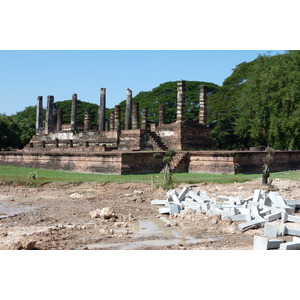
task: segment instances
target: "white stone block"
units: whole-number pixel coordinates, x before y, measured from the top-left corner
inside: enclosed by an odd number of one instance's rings
[[[280,219],[281,217],[281,210],[278,211],[277,209],[275,213],[272,213],[268,215],[264,216],[264,219],[268,222],[275,221],[273,220]]]
[[[292,241],[293,242],[289,242],[283,243],[281,244],[279,249],[282,250],[300,250],[300,242],[296,242]]]
[[[278,207],[279,208],[286,208],[288,207],[285,202],[281,195],[276,192],[274,192],[270,191],[268,195],[268,196],[272,202],[274,206]]]
[[[255,189],[253,197],[253,200],[251,201],[255,202],[259,202],[260,197],[261,193],[261,190],[257,189]]]
[[[248,228],[249,227],[256,226],[254,227],[259,227],[263,226],[264,223],[265,225],[265,220],[263,218],[259,217],[257,217],[257,218],[248,222],[242,223],[238,225],[238,229],[240,230],[244,230]]]
[[[191,198],[200,203],[203,203],[203,198],[195,193],[194,192],[190,192],[189,195]]]
[[[243,214],[239,214],[231,216],[232,221],[236,222],[237,221],[249,221],[249,219],[247,215]]]
[[[186,187],[184,187],[181,191],[178,196],[178,199],[180,202],[184,200],[184,198],[189,191],[190,190]]]
[[[279,248],[282,243],[282,241],[281,240],[273,239],[269,239],[264,237],[258,236],[254,236],[254,241],[253,250],[264,250],[275,249]]]
[[[296,223],[300,223],[300,217],[299,216],[287,215],[287,221]]]
[[[166,200],[151,200],[151,204],[156,205],[168,205],[168,201]]]
[[[170,212],[170,207],[161,207],[163,208],[159,208],[159,213],[164,214],[169,214]]]
[[[179,213],[181,209],[180,210],[180,205],[179,205],[175,203],[169,203],[169,213],[172,214]]]
[[[277,237],[277,226],[275,225],[270,224],[266,223],[264,227],[264,235],[266,236],[273,237]]]

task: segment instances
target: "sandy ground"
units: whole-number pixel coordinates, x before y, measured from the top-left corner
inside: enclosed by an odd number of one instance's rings
[[[186,213],[176,216],[158,215],[158,206],[151,205],[150,201],[156,199],[166,199],[165,190],[161,189],[152,190],[150,185],[131,183],[124,184],[112,183],[101,184],[95,183],[69,184],[56,183],[46,184],[37,188],[30,188],[19,186],[8,186],[0,183],[0,249],[37,249],[41,250],[60,249],[76,249],[80,250],[97,249],[140,249],[209,250],[228,249],[249,250],[253,249],[253,235],[263,235],[263,228],[249,230],[243,233],[237,230],[238,222],[222,221],[215,217],[210,218],[205,214]],[[222,185],[220,184],[204,183],[192,185],[182,184],[175,189],[179,190],[185,186],[195,190],[206,191],[211,198],[215,198],[219,195],[251,197],[255,188],[267,190],[261,185],[259,179],[251,182]],[[300,199],[300,182],[276,180],[273,183],[275,189],[286,199]],[[110,218],[92,218],[90,212],[109,206],[112,213]],[[292,237],[286,236],[281,238],[289,242]]]

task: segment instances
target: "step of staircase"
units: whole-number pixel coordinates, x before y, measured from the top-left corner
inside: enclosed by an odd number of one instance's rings
[[[154,132],[149,132],[149,136],[151,139],[153,144],[154,142],[157,147],[158,148],[163,151],[167,151],[168,149],[168,148],[164,143],[159,135],[158,135]]]

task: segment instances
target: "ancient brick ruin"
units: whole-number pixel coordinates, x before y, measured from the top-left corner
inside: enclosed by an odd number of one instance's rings
[[[216,146],[211,137],[210,130],[207,124],[207,87],[199,85],[199,122],[189,122],[185,120],[185,81],[177,81],[177,114],[175,123],[165,124],[165,107],[161,105],[158,112],[159,116],[158,124],[148,122],[148,113],[147,108],[139,109],[139,103],[132,101],[132,91],[127,88],[125,119],[125,127],[121,129],[121,112],[118,104],[110,114],[108,121],[105,117],[106,103],[106,88],[100,88],[100,104],[98,116],[98,124],[96,128],[91,126],[91,116],[89,111],[85,111],[84,124],[77,124],[77,94],[72,94],[71,119],[70,124],[63,124],[62,111],[55,107],[54,99],[51,95],[47,97],[47,106],[45,124],[44,128],[42,119],[43,103],[42,95],[37,98],[36,133],[29,143],[23,150],[15,151],[0,151],[0,164],[5,164],[62,170],[91,172],[115,174],[135,174],[160,172],[164,165],[161,159],[157,159],[153,157],[154,152],[164,153],[168,149],[175,150],[176,154],[171,164],[172,172],[213,173],[222,173],[233,174],[238,173],[261,172],[265,154],[264,151],[228,151],[216,150]],[[300,151],[276,151],[274,155],[274,161],[270,171],[278,171],[296,169],[300,169]]]
[[[215,144],[211,137],[209,129],[206,124],[207,117],[206,98],[207,87],[200,86],[199,100],[200,104],[199,117],[199,123],[185,121],[185,81],[179,81],[177,89],[178,90],[177,105],[177,117],[176,122],[169,124],[165,124],[165,110],[164,106],[160,106],[159,111],[159,123],[157,124],[148,122],[147,109],[144,107],[140,113],[139,108],[139,103],[132,101],[132,91],[127,89],[125,120],[125,128],[121,129],[120,110],[120,106],[116,105],[113,112],[111,112],[109,120],[105,120],[106,100],[106,89],[101,87],[100,96],[100,105],[98,119],[98,129],[92,128],[90,122],[90,114],[88,110],[85,113],[84,124],[77,124],[77,94],[73,94],[72,98],[71,121],[70,126],[62,125],[62,111],[55,108],[54,100],[54,96],[48,96],[45,127],[42,127],[42,96],[38,97],[37,101],[36,134],[24,150],[31,151],[76,151],[101,152],[121,150],[124,151],[138,151],[145,150],[164,151],[168,149],[172,149],[177,151],[188,150],[199,150],[216,149]],[[139,121],[141,114],[141,125]]]

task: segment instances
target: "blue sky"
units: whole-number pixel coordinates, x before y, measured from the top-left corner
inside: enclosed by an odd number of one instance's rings
[[[268,50],[34,50],[1,50],[0,55],[0,101],[1,105],[0,112],[9,115],[21,111],[26,107],[35,105],[37,96],[43,96],[45,108],[47,95],[54,95],[55,101],[70,99],[73,93],[78,93],[78,99],[99,104],[100,87],[106,88],[107,98],[107,107],[111,108],[126,98],[126,89],[131,88],[134,96],[141,91],[148,91],[167,81],[190,80],[212,82],[220,85],[230,75],[237,64],[255,59],[258,55],[268,53]],[[284,51],[271,51],[271,55],[284,52]]]

